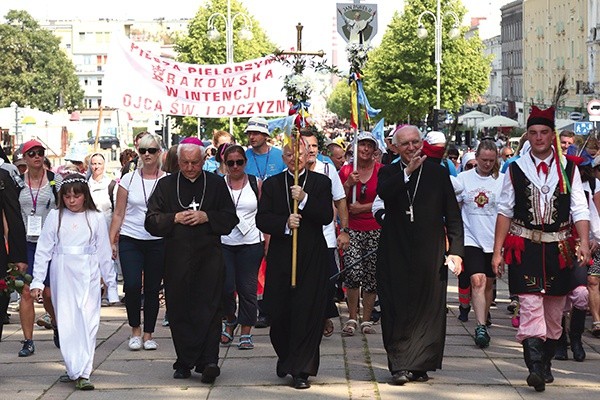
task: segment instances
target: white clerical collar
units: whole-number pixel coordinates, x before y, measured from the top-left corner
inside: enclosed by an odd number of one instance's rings
[[[301,176],[304,174],[306,169],[304,167],[301,171],[300,170],[298,175]],[[292,176],[294,175],[288,168],[287,170],[288,174]]]

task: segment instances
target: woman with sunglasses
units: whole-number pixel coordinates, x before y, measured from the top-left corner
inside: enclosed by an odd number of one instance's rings
[[[21,208],[21,213],[26,230],[28,264],[27,273],[33,275],[34,258],[38,240],[42,227],[49,212],[57,206],[56,184],[62,182],[62,177],[47,170],[44,165],[45,149],[43,144],[35,140],[31,140],[23,144],[22,150],[27,169],[22,178],[24,186],[19,193],[19,201]],[[19,357],[26,357],[36,352],[32,337],[35,314],[33,298],[31,297],[28,285],[23,288],[20,302],[19,311],[21,326],[24,335],[23,348],[18,352]],[[44,283],[45,287],[42,293],[44,307],[49,316],[38,319],[38,325],[54,329],[54,343],[58,347],[58,334],[51,297],[49,277]]]
[[[222,249],[226,270],[223,305],[225,315],[221,337],[221,345],[230,345],[234,339],[234,332],[237,325],[241,325],[240,337],[238,346],[239,350],[250,350],[254,348],[251,331],[257,320],[257,277],[264,251],[263,236],[256,226],[255,218],[257,213],[260,182],[255,176],[244,173],[247,160],[245,152],[241,146],[224,144],[219,147],[217,158],[221,158],[222,163],[226,169],[225,180],[236,208],[236,212],[240,222],[229,235],[221,237]],[[236,318],[236,291],[238,296],[239,304],[238,312]]]
[[[155,350],[159,347],[152,337],[155,327],[159,309],[159,293],[163,276],[164,260],[164,239],[150,235],[144,227],[148,201],[160,179],[167,175],[161,168],[162,151],[160,147],[161,140],[158,135],[148,133],[139,140],[140,165],[137,169],[127,173],[120,179],[117,197],[109,234],[113,250],[113,258],[116,258],[118,250],[124,281],[125,302],[128,320],[132,332],[128,344],[130,350]],[[144,292],[143,303],[144,325],[142,334],[141,317],[142,287]]]
[[[363,320],[360,326],[362,334],[376,334],[371,317],[376,297],[377,286],[375,273],[377,255],[371,251],[377,248],[380,234],[380,227],[373,215],[371,208],[376,195],[378,172],[381,166],[374,158],[375,151],[378,147],[377,141],[370,132],[361,132],[358,136],[357,169],[352,165],[343,166],[340,170],[339,175],[345,191],[348,204],[350,245],[344,256],[344,265],[354,264],[358,260],[362,261],[345,271],[344,276],[344,284],[347,289],[347,297],[349,317],[342,330],[342,334],[346,336],[353,336],[358,326],[358,311],[361,286],[363,290]],[[353,191],[356,197],[353,201]]]

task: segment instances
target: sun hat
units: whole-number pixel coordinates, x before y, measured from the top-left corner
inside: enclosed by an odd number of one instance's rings
[[[248,122],[247,126],[244,131],[245,133],[252,132],[257,132],[268,135],[270,134],[268,128],[269,125],[266,119],[262,117],[251,117]]]

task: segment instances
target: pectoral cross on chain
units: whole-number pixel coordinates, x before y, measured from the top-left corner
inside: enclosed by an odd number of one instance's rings
[[[414,214],[413,207],[411,204],[408,211],[405,211],[406,216],[407,215],[410,215],[410,222],[414,222]]]
[[[198,211],[200,204],[195,202],[195,197],[194,197],[192,202],[189,204],[188,208],[190,208],[194,211]]]

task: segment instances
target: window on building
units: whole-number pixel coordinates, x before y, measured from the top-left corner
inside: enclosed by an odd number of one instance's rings
[[[98,79],[97,82],[97,86],[102,86],[102,79]]]

